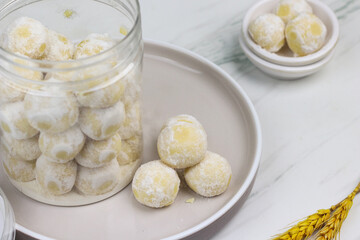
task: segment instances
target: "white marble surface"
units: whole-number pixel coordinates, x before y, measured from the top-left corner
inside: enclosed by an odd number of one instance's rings
[[[263,128],[263,154],[260,169],[252,192],[243,207],[236,206],[224,217],[196,235],[191,239],[242,239],[251,240],[268,239],[288,224],[308,215],[321,208],[327,208],[341,200],[354,189],[360,179],[360,67],[358,59],[360,55],[360,0],[324,0],[335,11],[340,21],[341,35],[334,58],[323,70],[312,76],[297,81],[280,81],[264,75],[248,61],[239,47],[237,39],[244,12],[255,2],[250,0],[171,0],[141,0],[144,37],[169,42],[191,50],[207,58],[217,64],[231,75],[246,91],[256,107]],[[342,228],[342,240],[360,240],[360,232],[358,228],[360,220],[360,196],[357,197],[350,213]]]

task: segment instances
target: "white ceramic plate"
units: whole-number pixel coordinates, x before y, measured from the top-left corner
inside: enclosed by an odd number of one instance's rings
[[[58,207],[46,205],[35,201],[25,196],[15,189],[6,178],[4,173],[0,171],[0,184],[12,204],[16,217],[18,230],[36,238],[45,239],[123,239],[158,239],[163,238],[176,239],[188,236],[202,229],[217,219],[230,209],[246,193],[255,177],[259,165],[261,149],[261,134],[259,122],[253,106],[245,93],[233,79],[217,66],[189,51],[167,44],[151,41],[147,41],[145,45],[144,68],[144,113],[143,117],[145,142],[144,151],[145,162],[158,158],[156,150],[156,138],[163,122],[171,116],[183,113],[191,114],[198,118],[208,133],[209,145],[209,150],[219,153],[228,159],[232,167],[233,175],[229,188],[223,195],[210,199],[200,197],[187,188],[183,186],[174,204],[169,207],[161,209],[153,209],[140,205],[133,197],[130,186],[111,198],[95,204],[81,207]],[[191,197],[195,198],[194,204],[184,203]]]

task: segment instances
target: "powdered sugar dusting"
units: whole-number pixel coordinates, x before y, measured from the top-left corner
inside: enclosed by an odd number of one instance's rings
[[[181,117],[176,117],[167,121],[166,126],[161,131],[159,136],[157,145],[159,154],[162,161],[174,168],[183,168],[192,166],[196,164],[202,160],[205,155],[207,148],[207,135],[204,129],[198,121],[194,117],[190,118],[186,116]]]
[[[9,134],[16,139],[25,139],[30,138],[38,134],[38,130],[37,130],[30,125],[25,115],[25,104],[22,100],[21,102],[17,102],[4,104],[0,106],[0,113],[1,129],[5,132]]]
[[[73,94],[69,94],[51,97],[26,94],[25,99],[25,105],[26,115],[29,122],[33,127],[41,131],[44,131],[52,133],[58,133],[64,131],[72,126],[76,123],[78,119],[79,111],[76,100]]]
[[[119,174],[120,168],[115,158],[109,163],[108,163],[102,167],[98,168],[88,168],[79,166],[78,176],[75,184],[78,190],[85,194],[92,195],[98,195],[103,194],[110,191],[115,187],[119,180]]]
[[[285,38],[284,33],[285,25],[281,18],[273,14],[269,13],[260,16],[255,19],[249,26],[248,32],[254,41],[259,45],[267,50],[271,52],[277,52],[284,44],[284,40]]]
[[[61,163],[56,163],[44,155],[41,155],[36,162],[36,179],[38,183],[42,190],[48,193],[56,195],[64,194],[72,190],[75,182],[77,170],[77,165],[73,160],[63,164]]]
[[[120,101],[115,104],[115,105],[108,108],[82,108],[79,119],[80,127],[83,132],[89,137],[95,140],[102,140],[110,137],[114,135],[119,129],[125,118],[125,111],[124,104]]]
[[[133,181],[132,188],[135,196],[138,201],[143,204],[147,206],[158,208],[166,206],[172,203],[176,198],[180,183],[180,180],[176,172],[176,171],[162,163],[159,159],[155,161],[152,161],[142,165],[136,172]]]
[[[21,17],[16,19],[13,23],[9,25],[4,35],[3,42],[4,47],[9,50],[15,53],[17,52],[21,54],[25,55],[31,58],[38,59],[42,58],[46,51],[48,42],[47,30],[45,26],[37,20],[26,17]]]
[[[63,132],[54,134],[41,132],[40,135],[40,148],[43,153],[56,161],[56,162],[63,163],[67,162],[73,159],[82,148],[85,142],[85,136],[77,125],[76,125]]]
[[[218,195],[224,192],[227,188],[232,174],[231,167],[226,159],[215,153],[208,151],[204,159],[198,164],[190,168],[186,169],[184,176],[186,181],[190,188],[199,194],[206,197],[210,197]]]

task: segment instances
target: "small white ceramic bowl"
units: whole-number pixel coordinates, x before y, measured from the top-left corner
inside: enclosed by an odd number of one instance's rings
[[[330,53],[335,47],[339,37],[339,24],[336,16],[332,10],[324,3],[318,0],[308,0],[308,2],[311,6],[315,15],[319,17],[327,27],[327,34],[324,45],[321,49],[314,53],[306,56],[298,57],[293,57],[293,54],[286,44],[278,53],[271,53],[261,47],[254,42],[248,32],[248,27],[252,20],[261,15],[267,13],[273,13],[278,0],[261,0],[249,9],[244,17],[242,24],[242,34],[247,46],[258,56],[270,62],[286,66],[302,66],[314,63],[329,55]]]
[[[278,79],[291,80],[302,78],[310,75],[318,71],[328,63],[331,59],[334,53],[335,49],[333,49],[322,59],[314,63],[308,65],[302,66],[285,66],[270,62],[265,60],[261,58],[251,51],[245,43],[245,41],[241,35],[240,35],[239,39],[240,45],[248,59],[258,68],[265,73],[273,77]]]

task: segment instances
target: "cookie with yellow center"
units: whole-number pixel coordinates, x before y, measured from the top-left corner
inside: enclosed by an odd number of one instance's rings
[[[7,80],[6,80],[0,76],[0,104],[5,103],[12,102],[21,101],[24,99],[25,93],[22,89],[20,89],[14,84]]]
[[[115,188],[119,181],[119,176],[120,168],[115,158],[113,160],[101,167],[97,168],[90,168],[79,166],[78,174],[75,185],[78,190],[82,193],[88,195],[101,195],[109,192]]]
[[[42,59],[46,54],[48,50],[48,36],[46,27],[43,24],[36,20],[28,17],[20,17],[10,24],[6,30],[4,34],[4,48],[5,48],[12,52],[22,54],[34,59]]]
[[[219,195],[226,191],[231,179],[232,174],[231,167],[227,160],[219,155],[215,153],[208,151],[206,154],[204,159],[198,164],[192,167],[186,169],[184,173],[185,180],[188,186],[194,191],[200,195],[206,197],[211,197]]]
[[[79,122],[81,130],[90,138],[96,140],[103,140],[111,137],[116,134],[124,120],[125,116],[124,104],[120,101],[114,105],[108,108],[82,108],[80,113]]]
[[[74,58],[77,59],[83,58],[95,55],[100,53],[114,46],[117,43],[107,34],[101,34],[93,33],[88,36],[82,41],[78,44],[76,46],[74,54]]]
[[[155,160],[142,165],[136,172],[133,179],[132,186],[132,190],[135,197],[137,201],[146,206],[155,208],[159,208],[171,205],[174,202],[179,190],[180,180],[175,170],[166,165],[159,160]]]
[[[75,49],[75,47],[73,43],[63,35],[52,30],[48,30],[48,48],[49,48],[46,54],[43,59],[53,61],[63,61],[72,59]]]
[[[31,181],[35,179],[35,160],[31,161],[24,161],[13,156],[5,149],[3,144],[1,144],[0,149],[1,158],[3,163],[4,168],[8,176],[12,179],[21,182],[26,182]]]
[[[134,102],[127,102],[125,105],[125,118],[119,129],[119,133],[124,140],[128,139],[136,135],[140,134],[142,130],[141,117],[141,108],[140,103],[141,102],[138,101]]]
[[[66,163],[62,164],[63,163],[57,163],[52,160],[44,155],[41,155],[36,162],[36,179],[39,185],[44,192],[49,193],[53,195],[62,195],[71,191],[74,185],[77,173],[77,165],[74,161],[70,161]]]
[[[174,168],[184,168],[192,166],[200,162],[204,158],[207,148],[207,135],[204,129],[200,123],[194,118],[190,121],[180,117],[175,117],[175,119],[168,120],[168,125],[165,125],[161,131],[158,138],[157,145],[158,152],[161,160],[168,165]]]
[[[308,55],[317,51],[324,45],[325,40],[327,32],[327,29],[323,22],[318,17],[313,14],[309,13],[302,13],[288,23],[286,27],[285,32],[286,37],[289,48],[294,52],[295,56],[303,56]]]
[[[306,0],[280,0],[277,5],[275,9],[275,14],[281,18],[284,22],[286,24],[291,20],[298,16],[301,13],[311,13],[313,12],[311,7]]]
[[[77,125],[76,125],[63,132],[54,134],[50,133],[41,132],[39,140],[39,146],[43,154],[48,157],[52,160],[58,163],[65,163],[69,161],[74,159],[76,155],[80,152],[83,147],[85,143],[85,136]]]
[[[121,138],[119,134],[115,134],[114,136],[105,140],[100,141],[96,141],[88,138],[84,147],[80,153],[76,157],[76,161],[79,165],[90,168],[97,168],[105,165],[118,156],[122,148],[122,143]]]
[[[62,132],[75,125],[78,120],[79,112],[78,105],[76,99],[73,94],[67,93],[69,94],[61,93],[59,92],[58,96],[54,91],[54,96],[45,96],[29,94],[30,93],[26,94],[24,101],[25,103],[25,110],[27,118],[31,126],[40,131],[50,133],[58,133]]]
[[[123,79],[117,79],[116,76],[112,78],[110,73],[109,77],[101,78],[96,79],[88,83],[89,88],[90,90],[78,92],[76,95],[77,99],[81,106],[87,107],[98,108],[106,108],[114,105],[123,97],[125,89],[125,83]],[[87,77],[81,76],[80,79],[87,79]],[[104,83],[107,86],[103,86]],[[89,74],[89,72],[86,73]]]
[[[0,127],[3,132],[10,135],[15,139],[19,139],[18,140],[31,138],[38,134],[38,130],[31,126],[26,116],[25,105],[25,101],[20,102],[8,103],[0,105]]]
[[[120,166],[129,164],[137,160],[141,157],[143,144],[142,138],[140,135],[136,135],[132,137],[123,141],[122,143],[121,150],[117,156],[117,160]]]
[[[4,133],[1,140],[4,146],[9,153],[16,158],[19,159],[26,161],[31,161],[37,159],[41,154],[41,153],[38,142],[39,136],[37,135],[31,138],[26,139],[18,140],[12,137],[11,135]]]
[[[285,43],[285,37],[284,33],[285,25],[281,18],[273,14],[269,13],[267,14],[261,15],[251,22],[249,26],[248,31],[254,42],[266,50],[270,52],[277,52],[282,48]]]

